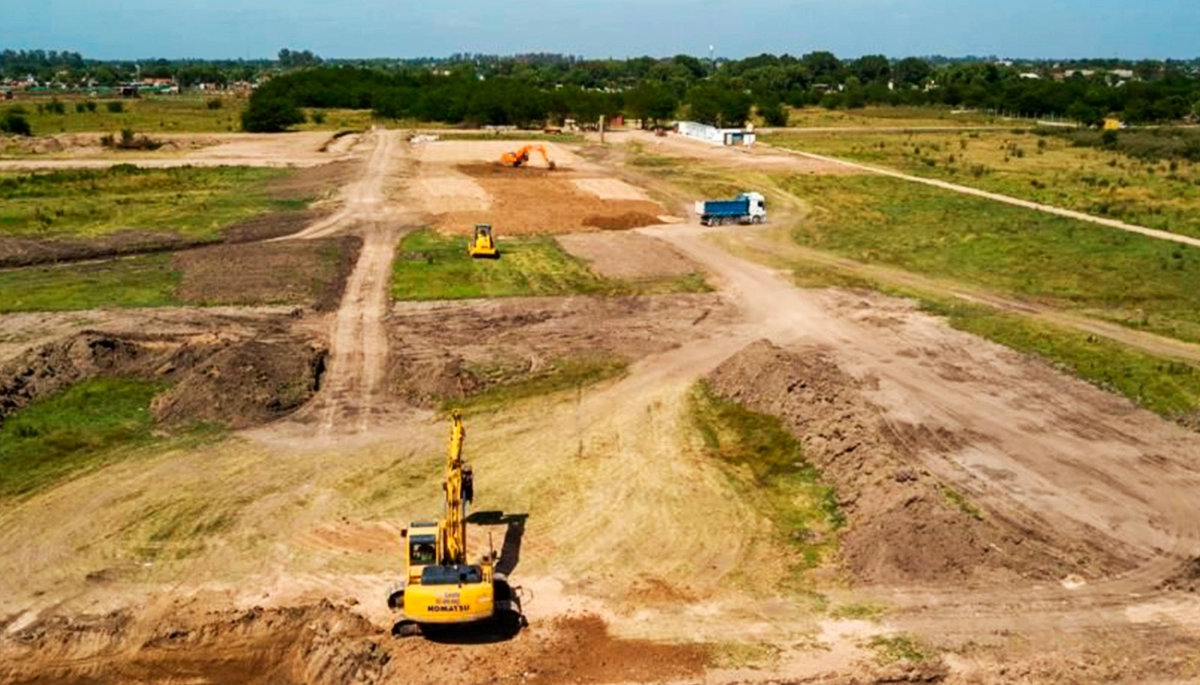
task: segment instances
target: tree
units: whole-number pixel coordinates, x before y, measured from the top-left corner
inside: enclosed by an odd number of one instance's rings
[[[27,137],[32,136],[32,131],[30,125],[23,115],[20,112],[9,110],[0,121],[0,132]]]
[[[242,114],[242,129],[247,132],[268,133],[276,133],[285,131],[292,126],[303,123],[305,119],[304,115],[293,102],[284,98],[267,96],[262,97],[257,92],[251,99],[249,105]]]
[[[891,76],[891,68],[889,60],[884,55],[868,55],[860,58],[853,65],[852,70],[863,84],[870,84],[877,81],[888,81]]]
[[[932,73],[932,69],[928,62],[922,59],[914,57],[910,57],[902,60],[896,64],[893,74],[896,82],[910,86],[920,86],[925,84]]]
[[[836,56],[829,52],[823,51],[817,51],[803,56],[801,60],[803,65],[811,76],[814,83],[821,83],[830,85],[841,82],[843,66]]]

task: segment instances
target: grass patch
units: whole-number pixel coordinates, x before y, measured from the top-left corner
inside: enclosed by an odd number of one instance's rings
[[[221,98],[221,108],[210,109],[208,103],[212,97],[157,97],[151,96],[134,100],[75,98],[62,99],[64,107],[61,113],[48,106],[50,101],[28,100],[16,104],[24,110],[35,135],[46,136],[64,133],[113,132],[128,128],[151,135],[161,132],[192,133],[208,133],[240,131],[240,113],[246,102],[243,98]],[[85,105],[80,112],[76,103]],[[94,107],[85,106],[90,102],[95,103]]]
[[[1200,250],[912,183],[880,176],[786,176],[773,179],[787,192],[806,201],[813,209],[792,235],[797,242],[866,263],[879,263],[931,276],[946,277],[1064,309],[1184,340],[1200,342]]]
[[[937,488],[942,497],[950,504],[965,514],[977,520],[982,521],[984,517],[983,512],[964,495],[953,488],[943,484],[939,484]]]
[[[1154,135],[1146,133],[1119,139],[1112,149],[1080,146],[1064,135],[1040,135],[1034,132],[990,131],[963,133],[900,133],[784,134],[767,136],[765,140],[782,147],[825,154],[895,169],[918,176],[949,181],[1015,197],[1192,236],[1200,236],[1200,160],[1159,158],[1161,145],[1172,143],[1185,152],[1200,142],[1162,135],[1154,138],[1160,148],[1145,142]]]
[[[837,531],[845,525],[845,519],[838,506],[835,488],[824,483],[818,470],[805,460],[799,443],[775,417],[756,413],[716,395],[704,381],[694,387],[689,396],[689,414],[703,441],[706,453],[726,466],[737,488],[776,524],[780,534],[796,552],[795,567],[799,570],[816,568],[829,561],[837,551]]]
[[[947,317],[953,327],[984,337],[1020,351],[1035,354],[1104,389],[1122,394],[1140,405],[1165,417],[1189,423],[1200,417],[1200,369],[1185,362],[1167,360],[1134,350],[1115,342],[1084,333],[1065,330],[1018,315],[1002,313],[985,306],[966,303],[926,300],[922,303],[926,310]]]
[[[872,106],[854,110],[842,109],[832,110],[820,107],[789,108],[789,126],[808,128],[879,127],[897,128],[910,127],[942,127],[996,125],[1002,121],[993,116],[977,112],[955,114],[951,108],[900,106]]]
[[[692,274],[674,278],[624,281],[603,278],[591,272],[585,262],[568,254],[550,237],[507,238],[498,242],[502,257],[497,260],[476,260],[467,255],[465,238],[441,235],[430,229],[408,234],[400,243],[400,253],[393,267],[392,292],[396,300],[441,300],[492,297],[586,295],[647,295],[686,292],[704,292],[709,289],[702,275]]]
[[[174,294],[181,275],[172,266],[170,254],[158,254],[102,262],[32,267],[0,271],[0,312],[87,310],[108,307],[149,307],[179,304]]]
[[[708,645],[708,663],[710,668],[725,669],[743,669],[747,668],[758,669],[769,668],[778,664],[783,650],[776,645],[761,643],[724,642]]]
[[[196,239],[217,239],[224,228],[248,218],[275,211],[296,211],[307,207],[307,199],[282,200],[269,198],[268,183],[292,173],[286,170],[241,167],[145,169],[130,165],[119,165],[107,170],[79,170],[21,174],[0,174],[0,237],[43,238],[96,237],[129,230],[168,232]]]
[[[569,390],[577,390],[596,383],[623,375],[629,366],[626,361],[615,357],[595,356],[576,356],[555,359],[532,374],[513,375],[510,369],[503,365],[468,369],[476,375],[491,382],[487,389],[463,400],[448,401],[443,403],[443,409],[459,408],[477,412],[497,411],[523,399]]]
[[[15,413],[0,425],[0,499],[23,495],[45,487],[85,469],[97,466],[111,459],[119,448],[146,443],[152,440],[152,420],[148,410],[151,399],[166,388],[166,384],[124,379],[99,378],[82,382]]]
[[[924,647],[912,636],[900,634],[889,636],[874,636],[867,643],[867,647],[875,651],[878,662],[884,666],[901,662],[920,663],[928,659],[930,655],[926,651]]]
[[[875,622],[880,621],[887,611],[887,607],[879,604],[863,603],[865,604],[855,604],[841,605],[830,611],[830,617],[839,620],[863,620]]]

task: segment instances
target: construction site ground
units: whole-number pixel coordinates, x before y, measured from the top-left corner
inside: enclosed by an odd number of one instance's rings
[[[339,160],[353,172],[328,175],[339,197],[300,231],[259,243],[229,259],[281,258],[299,241],[353,239],[356,261],[329,306],[193,307],[9,314],[0,318],[0,418],[80,379],[111,374],[168,380],[172,388],[152,404],[160,435],[44,489],[0,502],[0,683],[531,683],[1196,682],[1200,669],[1200,436],[1037,360],[954,329],[905,300],[864,291],[796,288],[788,276],[721,245],[747,228],[703,229],[688,214],[687,193],[627,163],[630,144],[697,168],[853,174],[844,166],[765,150],[748,152],[641,134],[610,138],[608,147],[546,145],[559,169],[499,167],[494,161],[516,143],[466,140],[410,143],[401,132],[378,129],[321,152],[330,136],[235,137],[178,156],[187,163],[306,165]],[[477,475],[471,545],[500,550],[500,566],[520,588],[528,626],[512,637],[479,632],[396,639],[385,595],[402,568],[399,532],[407,522],[438,515],[445,404],[575,359],[620,360],[619,370],[594,381],[467,413],[467,454]],[[393,302],[388,291],[399,239],[423,226],[465,235],[474,223],[493,223],[499,236],[547,234],[606,277],[634,279],[702,270],[714,292],[681,295]],[[701,380],[714,394],[779,419],[831,486],[843,519],[836,558],[804,569],[772,523],[730,470],[709,455],[688,407]],[[221,439],[188,439],[193,420],[226,425]],[[211,269],[193,297],[231,288]],[[37,161],[37,165],[100,164],[96,159]]]

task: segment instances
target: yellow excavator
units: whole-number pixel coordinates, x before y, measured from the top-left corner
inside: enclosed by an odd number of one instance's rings
[[[465,434],[460,412],[451,413],[451,432],[445,465],[443,519],[435,522],[412,522],[401,534],[405,556],[405,576],[389,593],[388,607],[403,610],[403,618],[393,627],[393,633],[399,636],[420,634],[423,630],[482,623],[496,620],[523,623],[519,600],[503,575],[495,571],[496,554],[493,550],[478,560],[468,561],[466,504],[474,499],[473,473],[461,455]]]
[[[474,237],[468,245],[468,253],[473,258],[489,258],[498,259],[500,254],[496,244],[491,225],[489,224],[476,224],[474,231]]]
[[[515,151],[504,153],[501,158],[500,162],[506,166],[517,168],[521,167],[528,163],[532,152],[538,152],[546,163],[549,170],[554,170],[557,168],[556,163],[550,160],[544,145],[527,145]]]

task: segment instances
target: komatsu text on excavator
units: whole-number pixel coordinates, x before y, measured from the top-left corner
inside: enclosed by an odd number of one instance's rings
[[[460,412],[454,411],[451,416],[452,424],[443,485],[444,497],[443,519],[435,522],[413,522],[401,534],[405,556],[405,576],[391,591],[388,598],[389,608],[403,610],[403,617],[393,631],[399,635],[412,635],[430,627],[483,622],[495,619],[521,619],[520,604],[504,576],[495,570],[496,553],[491,551],[478,560],[467,560],[467,541],[466,503],[473,498],[473,474],[461,455],[465,433]]]
[[[518,168],[523,166],[528,163],[532,152],[538,152],[546,163],[549,170],[554,170],[557,168],[556,163],[549,158],[546,149],[543,145],[527,145],[515,151],[504,153],[501,158],[501,163],[507,166]]]

